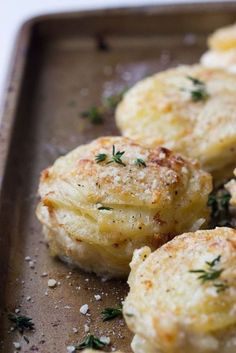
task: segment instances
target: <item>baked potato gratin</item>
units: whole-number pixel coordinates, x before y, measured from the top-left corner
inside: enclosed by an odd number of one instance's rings
[[[152,146],[163,145],[188,157],[199,160],[203,168],[212,173],[218,182],[231,174],[235,165],[236,149],[236,76],[232,75],[221,70],[205,68],[199,65],[192,66],[182,66],[156,74],[139,82],[125,94],[123,99],[117,108],[116,115],[117,124],[124,135]]]
[[[131,265],[131,272],[129,278],[130,291],[124,305],[123,311],[125,319],[129,327],[135,334],[132,344],[133,351],[137,353],[236,353],[236,230],[228,228],[217,228],[213,230],[204,230],[193,233],[186,233],[177,237],[151,254],[151,250],[147,247],[135,251]]]
[[[188,161],[164,148],[149,148],[142,146],[127,138],[119,137],[105,137],[98,139],[87,145],[80,146],[65,156],[58,159],[53,166],[43,171],[39,188],[41,199],[37,209],[37,216],[44,226],[44,232],[52,254],[75,264],[85,270],[112,277],[126,276],[129,272],[129,265],[134,249],[147,245],[153,250],[174,236],[183,232],[198,228],[205,223],[208,216],[207,199],[212,187],[211,176],[200,169],[198,163]]]
[[[217,30],[209,37],[208,42],[209,49],[201,58],[201,62],[204,66],[208,67],[217,68],[222,68],[234,73],[236,73],[236,24],[229,26]]]

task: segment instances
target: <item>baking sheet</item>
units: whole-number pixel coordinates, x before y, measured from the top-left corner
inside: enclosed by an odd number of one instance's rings
[[[216,4],[199,4],[151,7],[135,9],[125,9],[44,16],[30,21],[24,25],[19,35],[15,52],[13,69],[7,90],[4,115],[2,120],[0,156],[0,281],[0,351],[5,353],[14,352],[13,342],[21,342],[21,352],[64,353],[68,345],[79,342],[86,336],[84,325],[88,325],[92,334],[111,337],[111,344],[107,349],[117,348],[129,353],[131,336],[121,318],[103,324],[100,313],[103,308],[119,305],[129,289],[124,281],[102,281],[94,276],[68,267],[59,261],[50,257],[42,233],[41,227],[35,216],[35,208],[38,201],[37,194],[38,181],[41,170],[53,162],[59,155],[64,154],[79,145],[99,136],[118,134],[113,117],[109,116],[102,125],[91,125],[88,120],[80,118],[81,112],[100,102],[102,96],[113,94],[133,85],[138,80],[155,72],[183,63],[195,63],[206,48],[205,37],[217,27],[236,22],[236,4],[223,2]],[[35,332],[27,333],[29,344],[16,332],[11,332],[11,324],[8,319],[8,313],[20,308],[20,313],[32,317],[36,328]],[[58,284],[53,290],[47,287],[48,278],[54,278]],[[84,303],[89,305],[89,315],[81,315],[80,308]],[[101,300],[97,301],[93,295],[101,295]]]

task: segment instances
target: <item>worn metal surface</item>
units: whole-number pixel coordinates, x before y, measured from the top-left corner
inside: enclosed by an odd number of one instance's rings
[[[88,13],[47,16],[32,20],[23,27],[18,39],[12,75],[9,84],[1,130],[0,191],[0,298],[1,312],[0,321],[1,351],[5,353],[14,352],[13,341],[22,343],[22,352],[65,353],[67,345],[79,341],[85,336],[84,324],[91,320],[90,329],[92,334],[109,336],[113,346],[129,353],[131,336],[127,329],[119,319],[105,323],[101,322],[100,311],[105,307],[118,305],[127,292],[127,285],[121,281],[103,282],[94,276],[70,269],[62,263],[50,257],[44,242],[40,224],[35,217],[35,207],[37,203],[37,188],[40,171],[51,163],[60,155],[65,153],[80,144],[102,135],[117,134],[113,117],[107,118],[103,125],[93,126],[85,119],[80,119],[80,112],[98,103],[104,94],[110,94],[130,86],[141,78],[152,73],[180,63],[195,63],[205,48],[206,35],[216,28],[234,22],[236,18],[236,4],[227,4],[212,4],[101,11]],[[32,317],[36,327],[35,333],[26,333],[30,341],[28,345],[18,333],[8,333],[10,325],[6,314],[19,308],[21,313]],[[79,311],[82,304],[88,304],[91,316],[82,316]],[[61,283],[54,289],[49,289],[46,282],[52,277]],[[30,268],[29,263],[25,259],[28,255],[35,261],[34,268]],[[94,294],[101,294],[101,301],[95,301]],[[44,272],[48,273],[48,277],[41,277]],[[78,333],[73,333],[73,328],[78,328]]]

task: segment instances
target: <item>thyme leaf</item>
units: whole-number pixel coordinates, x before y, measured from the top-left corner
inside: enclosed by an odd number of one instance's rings
[[[113,319],[117,317],[122,315],[122,306],[120,306],[116,308],[110,308],[112,307],[105,308],[101,313],[103,322],[104,321],[108,321]]]
[[[106,160],[107,156],[108,155],[104,153],[100,153],[96,155],[95,158],[96,163],[100,163]]]
[[[93,106],[88,110],[81,113],[81,116],[84,118],[88,118],[92,124],[97,125],[102,123],[103,121],[103,116],[101,111],[99,107]]]
[[[30,331],[34,329],[35,327],[33,321],[32,323],[32,318],[25,316],[21,315],[17,315],[13,313],[9,313],[8,317],[9,319],[13,324],[13,325],[14,330],[16,330],[21,334],[23,335],[25,331],[26,330]]]
[[[106,163],[109,164],[114,162],[121,165],[126,166],[126,165],[121,159],[125,152],[126,151],[117,151],[116,153],[115,148],[115,147],[113,144],[112,151],[112,156],[111,160]]]
[[[191,273],[203,273],[197,278],[200,279],[204,284],[207,281],[215,280],[215,279],[219,278],[221,274],[223,271],[223,269],[219,269],[221,270],[190,270]]]
[[[221,259],[221,255],[216,256],[212,261],[206,261],[207,268],[205,269],[201,269],[191,270],[188,272],[192,273],[196,273],[200,275],[197,277],[201,282],[203,284],[208,281],[214,281],[219,278],[224,270],[223,268],[219,269],[215,268],[215,266],[219,263]],[[229,287],[222,281],[214,283],[213,282],[213,286],[217,289],[217,293],[224,291],[224,290]]]
[[[98,206],[98,210],[113,210],[113,208],[104,206],[100,206],[99,208]]]
[[[135,163],[136,165],[142,167],[140,166],[146,167],[146,164],[144,160],[140,158],[137,158],[135,161]]]
[[[88,118],[89,121],[93,124],[102,124],[107,116],[112,116],[117,106],[123,98],[124,94],[127,90],[127,87],[119,92],[113,95],[104,98],[102,103],[101,104],[97,106],[93,106],[86,111],[82,112],[81,115],[82,118]]]
[[[190,93],[192,101],[197,102],[202,100],[206,100],[209,96],[208,92],[207,94],[206,86],[204,82],[194,77],[188,76],[187,75],[187,79],[188,79],[192,82],[193,86],[193,87],[190,91]]]
[[[208,205],[211,209],[211,219],[212,227],[219,226],[231,226],[231,217],[229,207],[229,203],[231,196],[229,192],[224,189],[222,189],[210,194],[208,201]]]
[[[127,88],[124,88],[124,89],[117,93],[113,95],[109,96],[104,99],[104,105],[110,109],[113,110],[115,110],[118,104],[119,104],[127,90]]]
[[[204,82],[196,78],[191,76],[187,76],[187,77],[191,82],[192,80],[192,82],[196,87],[197,85],[202,86],[203,85],[204,87]]]
[[[107,344],[103,342],[97,337],[93,335],[89,334],[87,336],[79,345],[75,345],[75,350],[82,350],[86,348],[98,349],[98,350],[102,348],[107,345]]]

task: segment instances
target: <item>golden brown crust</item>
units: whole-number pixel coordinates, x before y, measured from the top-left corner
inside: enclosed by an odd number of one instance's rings
[[[204,230],[193,233],[187,233],[177,237],[151,254],[147,247],[135,252],[131,265],[131,273],[129,278],[130,292],[124,304],[124,313],[126,321],[129,327],[136,335],[133,345],[135,352],[142,352],[149,353],[149,350],[138,349],[137,345],[144,347],[150,347],[150,352],[200,353],[210,352],[219,353],[231,353],[235,351],[236,323],[236,283],[235,279],[236,273],[236,230],[228,228],[217,228],[213,230]],[[223,272],[214,280],[209,280],[203,283],[198,277],[203,273],[193,273],[189,271],[201,269],[210,270],[206,262],[211,262],[220,256],[220,260],[216,262],[215,268]],[[223,290],[218,291],[218,284],[223,284]]]
[[[146,244],[154,249],[181,232],[203,225],[208,216],[207,199],[212,187],[210,175],[200,169],[198,164],[186,160],[164,148],[150,149],[124,137],[105,137],[94,141],[90,144],[79,147],[67,155],[58,159],[53,166],[42,173],[39,189],[41,200],[36,214],[40,220],[48,229],[47,234],[50,246],[61,256],[65,256],[89,271],[94,269],[99,259],[103,259],[108,273],[115,275],[117,262],[117,275],[127,274],[129,270],[128,264],[131,258],[133,250]],[[116,163],[106,163],[111,160],[113,145],[116,151],[125,151],[121,160],[124,165]],[[106,160],[100,163],[96,163],[96,156],[100,153],[106,154]],[[90,257],[85,261],[86,249],[95,263],[89,265]],[[142,159],[146,165],[136,165],[137,158]],[[97,260],[93,259],[92,252],[93,247],[95,252]],[[100,264],[95,272],[99,272]]]

